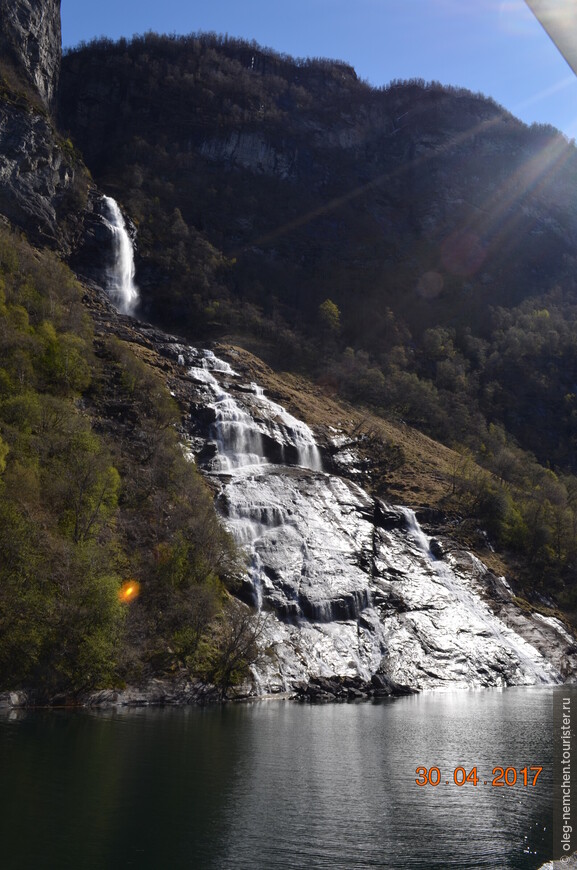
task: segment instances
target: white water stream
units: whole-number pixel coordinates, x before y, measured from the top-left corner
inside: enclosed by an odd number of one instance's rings
[[[294,682],[317,676],[358,675],[367,680],[380,670],[396,681],[419,689],[519,685],[561,682],[569,637],[558,619],[530,617],[512,605],[509,587],[502,581],[509,608],[509,626],[492,611],[482,595],[497,580],[477,558],[463,553],[435,558],[413,512],[376,501],[352,480],[324,472],[322,457],[311,428],[269,398],[256,383],[245,384],[231,366],[209,350],[200,351],[173,341],[169,352],[187,371],[194,388],[194,404],[211,410],[213,418],[206,439],[198,446],[203,470],[219,483],[217,503],[227,527],[246,552],[248,568],[245,591],[268,618],[266,628],[267,654],[253,672],[257,692],[289,690]],[[122,313],[132,313],[137,302],[132,244],[116,201],[105,196],[109,227],[114,239],[114,262],[110,270],[108,291]],[[354,474],[354,451],[347,447],[345,466]]]
[[[213,352],[207,350],[200,361],[201,365],[190,369],[191,376],[207,385],[214,395],[211,405],[214,409],[216,418],[211,433],[218,445],[218,455],[213,467],[214,471],[224,471],[268,464],[267,445],[278,453],[282,462],[289,461],[288,454],[292,454],[293,464],[316,471],[322,470],[322,460],[312,432],[308,426],[291,415],[281,406],[265,397],[263,389],[252,383],[247,389],[251,396],[251,412],[220,385],[216,373],[233,378],[237,376],[228,363],[218,359]]]
[[[125,222],[117,202],[112,197],[104,196],[103,198],[108,215],[104,218],[112,234],[113,242],[113,261],[107,275],[107,291],[121,313],[132,315],[139,299],[138,289],[134,281],[135,275],[134,254],[132,242],[126,228]]]
[[[202,354],[189,348],[187,356],[195,358],[188,375],[197,383],[215,417],[209,432],[215,455],[205,462],[205,470],[220,481],[219,505],[228,528],[248,555],[248,579],[254,604],[270,615],[266,632],[270,653],[254,672],[258,691],[289,689],[293,681],[321,675],[360,675],[366,680],[380,668],[397,681],[419,688],[525,685],[560,682],[560,672],[538,651],[552,641],[564,643],[561,624],[548,625],[520,614],[514,631],[495,615],[480,594],[488,570],[474,557],[435,559],[412,511],[378,504],[354,482],[322,471],[322,458],[311,429],[273,401],[256,384],[243,384],[230,365],[205,350]],[[376,520],[379,510],[395,518],[389,523]]]
[[[475,628],[477,635],[492,641],[497,649],[509,650],[518,659],[518,668],[523,675],[533,675],[542,683],[551,683],[551,669],[535,655],[535,649],[500,620],[496,618],[486,603],[469,587],[457,578],[450,565],[434,557],[431,553],[430,542],[420,527],[413,511],[407,508],[399,508],[406,518],[409,532],[430,562],[441,583],[468,617],[469,624]]]

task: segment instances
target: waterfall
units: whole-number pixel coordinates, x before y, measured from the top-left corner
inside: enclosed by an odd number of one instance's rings
[[[409,534],[419,548],[428,556],[430,556],[430,544],[428,539],[422,530],[418,522],[414,511],[408,508],[400,506],[399,509],[403,516],[404,516]]]
[[[208,386],[213,394],[212,406],[215,412],[215,421],[211,428],[211,436],[218,446],[218,457],[212,470],[226,472],[236,469],[268,464],[269,460],[265,446],[265,439],[277,446],[278,457],[282,464],[299,466],[314,471],[322,472],[322,458],[313,433],[309,426],[292,416],[285,408],[266,397],[262,388],[252,382],[249,387],[253,403],[246,406],[219,382],[217,375],[232,378],[238,377],[229,364],[215,356],[211,350],[204,350],[202,359],[188,371],[190,376]],[[288,462],[286,457],[292,453],[293,460]]]
[[[133,313],[138,301],[138,290],[134,282],[135,272],[133,248],[132,242],[127,231],[123,216],[117,203],[112,197],[103,196],[107,214],[105,220],[112,234],[113,240],[113,263],[107,274],[108,282],[107,291],[122,313],[127,314]]]
[[[268,616],[262,639],[270,652],[254,669],[255,692],[288,690],[294,681],[337,674],[367,678],[382,671],[397,682],[424,689],[557,683],[561,679],[557,664],[546,659],[539,648],[564,649],[568,643],[560,625],[538,622],[516,610],[510,625],[494,614],[483,598],[486,568],[467,553],[436,559],[413,511],[388,506],[399,521],[375,525],[375,501],[355,481],[323,472],[320,452],[311,429],[270,398],[259,385],[246,379],[213,353],[175,345],[174,359],[185,359],[196,405],[211,409],[211,423],[205,414],[209,443],[198,454],[200,468],[210,475],[223,521],[246,555],[247,572],[242,594]]]
[[[449,564],[436,558],[431,552],[429,540],[421,528],[414,512],[407,507],[399,507],[400,511],[406,519],[408,533],[423,554],[440,581],[453,600],[453,606],[460,609],[468,623],[474,628],[478,635],[493,643],[498,651],[506,651],[516,658],[519,676],[532,682],[550,684],[552,680],[551,670],[541,655],[527,642],[504,624],[499,618],[495,616],[482,599],[459,578]]]
[[[264,395],[264,391],[259,392],[257,388],[255,393],[267,415],[275,421],[275,430],[281,440],[290,440],[297,451],[297,464],[302,467],[308,468],[314,471],[323,471],[322,458],[312,431],[308,425],[292,416],[285,408],[269,399]]]
[[[222,393],[217,399],[215,406],[216,420],[212,430],[216,440],[221,461],[221,470],[227,471],[238,468],[266,463],[261,432],[256,428],[252,419],[228,394]]]

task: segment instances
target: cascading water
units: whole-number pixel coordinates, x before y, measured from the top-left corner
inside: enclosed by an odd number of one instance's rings
[[[417,520],[415,513],[411,509],[403,507],[398,508],[404,517],[409,534],[421,550],[428,556],[430,553],[430,544],[428,539],[422,530]]]
[[[224,375],[233,378],[238,377],[227,362],[219,359],[210,351],[204,351],[203,359],[189,371],[192,377],[205,383],[211,390],[213,397],[211,404],[215,412],[215,421],[210,431],[218,447],[218,454],[213,471],[223,471],[267,464],[270,460],[265,447],[265,439],[271,450],[275,448],[283,463],[291,450],[294,457],[292,464],[316,471],[322,471],[322,459],[313,434],[308,426],[291,415],[282,407],[266,397],[263,390],[253,383],[249,386],[252,403],[250,408],[243,407],[237,398],[220,384],[216,375]]]
[[[531,645],[518,636],[491,612],[489,608],[454,571],[449,564],[436,558],[432,553],[429,540],[423,532],[413,511],[404,507],[400,509],[406,519],[409,533],[430,564],[432,569],[453,600],[456,608],[466,616],[467,623],[473,636],[482,637],[487,641],[494,644],[496,656],[501,652],[509,656],[517,671],[520,681],[550,683],[552,675],[551,669]]]
[[[104,196],[103,198],[107,213],[105,220],[112,234],[113,244],[113,262],[107,273],[107,291],[117,306],[120,312],[131,315],[134,311],[138,301],[138,289],[134,283],[135,273],[133,245],[126,228],[123,216],[117,203],[112,197]]]
[[[478,591],[487,569],[471,556],[467,566],[435,559],[412,510],[380,506],[396,519],[384,528],[375,519],[377,504],[356,483],[323,472],[320,452],[311,429],[268,398],[256,383],[243,384],[237,372],[211,352],[188,349],[186,355],[190,376],[215,416],[209,434],[215,450],[207,452],[203,467],[220,485],[219,503],[227,527],[247,553],[248,579],[254,605],[271,613],[265,633],[270,654],[254,673],[258,691],[288,689],[295,680],[338,674],[369,678],[381,668],[398,682],[421,688],[495,686],[559,682],[560,674],[537,649],[547,632],[566,645],[561,625],[530,625],[531,644],[490,612]]]

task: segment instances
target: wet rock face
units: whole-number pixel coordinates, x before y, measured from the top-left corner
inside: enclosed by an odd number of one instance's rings
[[[110,228],[104,219],[103,197],[97,191],[92,191],[89,196],[87,208],[83,223],[83,233],[70,260],[71,267],[83,278],[93,281],[102,287],[106,285],[106,273],[111,257],[112,240]]]
[[[231,366],[208,351],[165,345],[162,351],[180,363],[182,378],[194,395],[188,427],[198,461],[217,492],[216,504],[226,526],[246,553],[248,570],[241,595],[264,614],[268,654],[253,674],[259,691],[296,691],[298,698],[322,700],[370,697],[390,694],[393,684],[418,688],[502,686],[557,682],[567,676],[569,639],[559,621],[529,617],[514,606],[511,590],[474,557],[423,533],[412,511],[373,499],[355,482],[325,471],[326,444],[321,451],[311,430],[267,397],[256,384],[247,384]],[[487,603],[489,589],[498,586],[498,593]],[[342,678],[359,682],[344,686]],[[382,674],[380,685],[371,679]]]
[[[61,60],[61,37],[60,0],[0,0],[0,53],[7,57],[21,69],[36,89],[47,107],[52,105],[57,85]]]
[[[247,568],[241,593],[244,600],[261,611],[263,654],[253,670],[253,694],[291,692],[303,700],[329,701],[384,697],[409,689],[486,687],[560,682],[577,674],[574,640],[557,618],[520,611],[505,579],[495,576],[477,558],[444,539],[432,538],[422,530],[412,510],[375,500],[353,480],[326,471],[329,441],[318,444],[313,431],[265,394],[246,372],[233,370],[239,359],[231,350],[230,363],[135,321],[124,321],[123,329],[133,331],[130,339],[155,350],[172,391],[183,409],[183,441],[210,483],[221,518],[245,553]]]
[[[132,256],[128,266],[129,276],[123,272],[127,265],[119,254],[119,229],[111,224],[110,202],[115,202],[102,194],[95,188],[88,192],[86,207],[79,216],[78,226],[82,229],[77,235],[73,251],[69,259],[69,264],[81,278],[107,288],[115,303],[123,313],[128,313],[136,304],[137,289],[133,281],[134,273]],[[136,233],[134,226],[122,217],[128,245],[133,244]],[[128,304],[127,294],[134,293],[133,305]],[[130,281],[130,286],[125,286],[126,281]],[[128,251],[124,249],[128,258]]]

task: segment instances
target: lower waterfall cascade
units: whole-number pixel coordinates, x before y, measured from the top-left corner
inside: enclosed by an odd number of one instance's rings
[[[263,640],[266,653],[253,668],[254,694],[289,692],[296,682],[339,675],[369,680],[377,673],[418,690],[562,683],[566,676],[564,653],[574,641],[559,619],[525,614],[511,602],[513,596],[504,578],[496,578],[476,557],[461,550],[435,555],[413,512],[372,498],[354,481],[323,470],[322,455],[312,430],[271,399],[253,382],[245,383],[229,364],[210,351],[185,346],[176,341],[162,351],[174,359],[206,413],[202,438],[196,425],[189,435],[199,467],[217,488],[216,505],[227,528],[245,552],[248,566],[243,597],[260,610],[264,619]],[[507,619],[496,615],[486,601],[488,576],[508,601]]]

